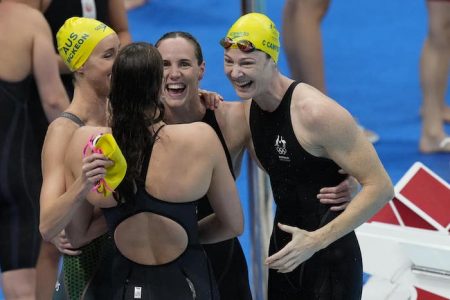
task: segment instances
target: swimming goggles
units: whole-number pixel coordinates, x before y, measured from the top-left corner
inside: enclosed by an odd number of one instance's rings
[[[256,48],[253,43],[247,40],[240,40],[236,42],[231,39],[232,38],[226,37],[221,39],[219,43],[224,49],[228,49],[234,45],[237,45],[234,48],[236,47],[243,52],[248,53],[252,52],[257,49]]]

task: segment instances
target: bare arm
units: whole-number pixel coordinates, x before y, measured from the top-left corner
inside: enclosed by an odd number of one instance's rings
[[[77,207],[71,220],[67,225],[65,229],[68,238],[74,247],[79,247],[96,238],[107,231],[106,223],[100,209],[95,207],[96,204],[101,207],[105,207],[105,203],[117,203],[111,198],[106,198],[101,194],[92,190],[99,180],[104,178],[107,169],[112,163],[103,154],[92,154],[88,153],[83,159],[82,155],[83,149],[91,135],[106,131],[95,127],[84,127],[79,129],[75,132],[69,145],[65,159],[66,170],[65,171],[66,181],[69,185],[78,181],[78,180],[85,181],[88,188],[80,205]],[[112,205],[106,205],[107,207]]]
[[[393,197],[393,187],[391,181],[382,164],[372,144],[366,139],[358,128],[352,117],[342,108],[338,107],[335,114],[328,112],[325,117],[330,117],[329,121],[318,128],[317,136],[329,158],[333,160],[339,165],[349,174],[353,176],[360,182],[362,187],[361,192],[357,194],[344,212],[337,218],[322,228],[317,231],[318,237],[322,239],[323,243],[322,247],[326,247],[335,240],[350,232],[366,221]]]
[[[206,141],[208,151],[214,161],[214,166],[210,186],[207,195],[214,213],[199,221],[199,232],[200,242],[204,244],[213,243],[221,241],[240,235],[243,230],[243,216],[239,198],[235,184],[226,160],[225,154],[218,138],[212,129],[208,128],[204,141]]]
[[[64,120],[57,120],[51,124],[47,133],[43,148],[42,155],[43,184],[41,190],[40,203],[41,207],[40,214],[40,231],[44,239],[49,241],[53,238],[70,223],[84,202],[93,185],[86,176],[79,176],[70,182],[66,182],[66,161],[65,157],[67,149],[71,149],[69,146],[73,133],[77,127],[73,124],[69,123]],[[97,166],[96,162],[88,158],[87,171]],[[81,149],[78,155],[81,156]],[[95,171],[91,173],[96,175]],[[73,125],[73,128],[68,127]]]
[[[38,23],[33,40],[33,47],[32,51],[33,63],[33,72],[36,82],[44,111],[49,122],[50,122],[57,118],[61,112],[67,108],[69,104],[69,100],[60,78],[59,75],[57,60],[55,59],[50,28],[44,18],[42,16],[42,20]]]
[[[69,124],[61,120],[57,120],[49,126],[43,146],[42,157],[42,161],[43,181],[40,198],[40,231],[44,239],[49,241],[61,232],[71,220],[75,211],[81,204],[89,188],[85,182],[78,181],[73,184],[66,190],[65,171],[64,159],[67,146],[73,133],[76,129],[75,125]],[[68,128],[68,126],[73,126],[73,128]]]
[[[60,74],[70,74],[72,73],[68,67],[64,62],[61,57],[58,53],[55,53],[55,58],[56,58],[59,71]]]
[[[109,0],[109,18],[111,23],[111,27],[117,34],[119,38],[121,46],[122,47],[128,44],[132,41],[130,33],[128,27],[128,23],[126,11],[125,6],[123,0]]]
[[[309,258],[316,252],[322,249],[351,231],[367,220],[392,198],[393,194],[392,184],[373,147],[364,137],[358,128],[350,114],[336,104],[330,101],[319,105],[318,110],[314,109],[307,118],[302,114],[305,121],[301,127],[310,134],[311,145],[317,146],[325,157],[332,159],[348,173],[356,178],[362,185],[361,191],[341,214],[328,224],[312,232],[306,231],[295,227],[279,224],[280,229],[292,234],[292,241],[279,251],[266,260],[269,267],[277,269],[281,272],[290,272],[301,263]]]
[[[74,216],[65,229],[66,234],[68,239],[73,246],[73,247],[78,248],[86,244],[107,232],[107,226],[106,221],[100,209],[95,207],[88,201],[84,201],[74,214]]]

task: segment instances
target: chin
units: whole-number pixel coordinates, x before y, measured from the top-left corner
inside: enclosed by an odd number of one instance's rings
[[[245,90],[239,89],[235,89],[235,91],[239,98],[246,100],[254,97],[255,96],[254,89],[249,89]]]
[[[179,107],[184,106],[186,98],[182,98],[178,99],[169,98],[165,97],[164,101],[163,101],[165,105],[166,106],[170,108],[175,108]]]

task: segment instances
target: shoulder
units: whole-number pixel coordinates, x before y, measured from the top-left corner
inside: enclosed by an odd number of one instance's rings
[[[40,13],[39,11],[24,3],[16,2],[5,2],[1,5],[11,14],[13,13],[17,15],[25,15],[34,16]]]
[[[36,35],[46,28],[47,23],[44,17],[41,12],[33,8],[28,5],[23,3],[13,2],[3,2],[1,4],[3,9],[2,10],[8,18],[6,18],[6,25],[14,27],[14,32],[20,32],[21,39],[23,39],[27,36],[31,37]]]
[[[26,4],[22,3],[13,3],[15,4],[12,8],[13,13],[14,13],[19,17],[21,17],[26,18],[27,22],[24,23],[27,24],[34,26],[37,25],[46,27],[47,23],[44,16],[43,15],[40,11]]]
[[[68,146],[66,151],[66,160],[73,160],[74,157],[79,157],[79,153],[82,153],[83,149],[89,144],[90,139],[100,134],[109,133],[110,129],[106,127],[83,126],[75,130],[69,142],[68,141]],[[76,162],[76,160],[73,161]]]
[[[70,120],[65,118],[61,117],[57,118],[49,124],[46,135],[45,140],[47,141],[51,141],[55,140],[59,143],[63,142],[65,140],[70,140],[70,139],[75,131],[79,128],[79,126]]]
[[[214,130],[211,126],[203,122],[195,122],[187,124],[182,124],[166,125],[161,131],[159,135],[164,143],[170,142],[171,146],[178,147],[182,147],[184,151],[201,149],[210,147],[214,146],[211,144],[218,139],[217,135]]]
[[[232,130],[238,126],[242,126],[245,122],[245,106],[244,102],[238,101],[226,101],[221,104],[218,109],[214,111],[217,120],[221,129],[224,130]]]
[[[291,106],[291,113],[293,125],[295,128],[298,124],[306,134],[311,142],[321,144],[323,140],[331,139],[333,140],[339,136],[343,137],[349,134],[351,135],[356,128],[354,119],[348,111],[331,98],[325,95],[313,87],[306,84],[299,84],[294,91]]]
[[[82,142],[87,143],[90,138],[96,136],[100,134],[109,133],[111,132],[110,128],[106,127],[86,126],[82,126],[84,127],[79,127],[74,133],[72,139],[75,142]]]
[[[213,128],[209,125],[203,122],[191,122],[193,123],[181,124],[165,125],[161,132],[161,136],[167,135],[170,137],[175,138],[181,140],[195,140],[203,135],[208,135],[213,134],[215,135]]]
[[[294,91],[291,106],[291,110],[292,114],[299,118],[299,121],[308,128],[313,128],[332,125],[335,121],[346,122],[352,119],[350,113],[343,107],[336,102],[336,101],[322,93],[313,87],[306,84],[300,84]]]
[[[243,102],[239,100],[237,101],[226,101],[222,102],[218,109],[215,111],[221,111],[222,113],[229,114],[234,112],[238,112],[244,109],[244,102]]]

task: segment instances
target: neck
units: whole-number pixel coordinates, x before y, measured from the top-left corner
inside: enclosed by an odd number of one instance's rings
[[[277,109],[281,102],[283,97],[287,90],[289,86],[293,81],[293,80],[285,76],[278,72],[270,82],[265,92],[252,98],[258,105],[261,109],[270,112],[272,112]]]
[[[170,124],[175,124],[190,123],[198,121],[201,121],[205,114],[206,110],[205,106],[202,103],[199,97],[195,99],[190,99],[186,101],[186,105],[177,107],[170,107],[167,105],[165,105],[165,110],[164,121]]]
[[[67,110],[68,111],[73,113],[79,117],[86,125],[95,126],[108,126],[107,121],[107,97],[101,97],[97,95],[91,91],[85,91],[75,88],[74,95],[72,102]]]

